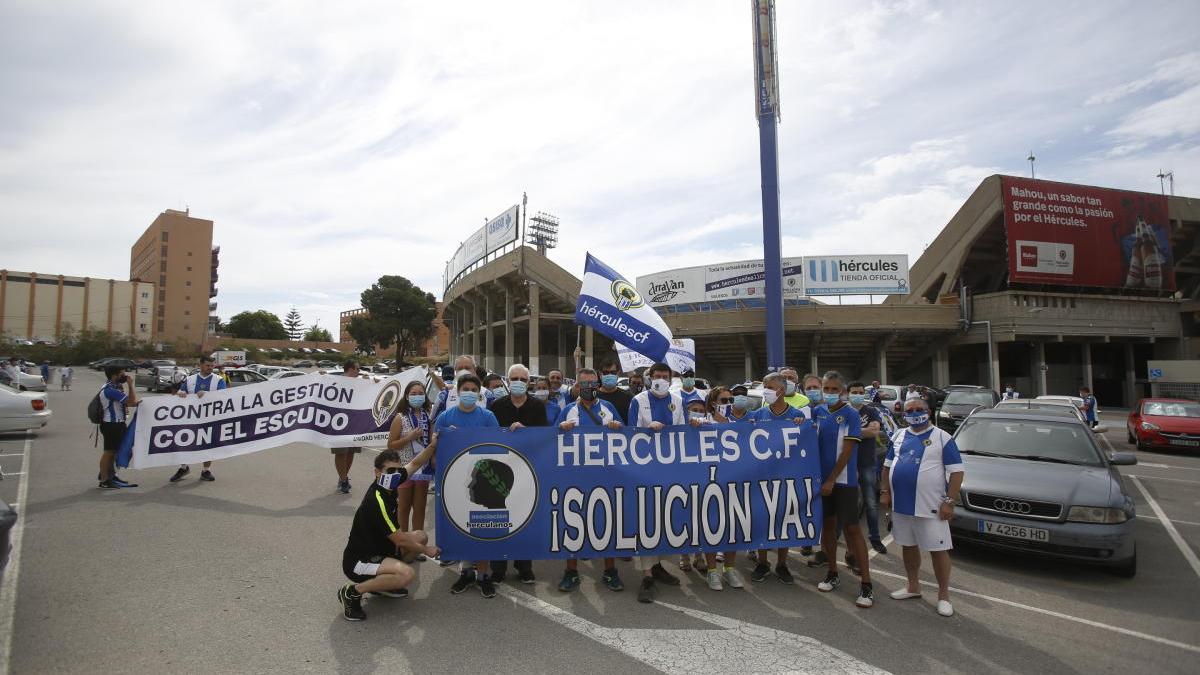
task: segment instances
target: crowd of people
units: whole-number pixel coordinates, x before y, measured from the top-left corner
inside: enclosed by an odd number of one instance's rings
[[[855,605],[867,609],[875,604],[868,549],[887,554],[881,535],[880,509],[889,510],[893,540],[902,548],[908,584],[890,594],[895,601],[920,597],[918,575],[923,551],[930,555],[938,585],[938,614],[953,615],[948,593],[951,540],[949,523],[963,478],[963,463],[951,435],[932,424],[929,402],[917,396],[904,401],[904,427],[899,429],[879,396],[879,384],[849,381],[838,372],[803,375],[789,367],[762,378],[762,405],[756,409],[747,384],[698,389],[694,372],[675,373],[663,362],[629,374],[627,389],[618,385],[622,374],[617,361],[606,361],[597,369],[577,368],[575,381],[568,387],[560,369],[535,378],[524,364],[511,364],[504,377],[481,370],[470,356],[459,356],[448,373],[431,373],[431,383],[409,382],[391,424],[387,448],[374,458],[375,478],[356,512],[343,556],[343,571],[350,582],[337,590],[346,620],[364,620],[363,595],[404,597],[414,576],[412,564],[440,556],[425,530],[425,503],[434,474],[430,466],[440,434],[458,428],[501,428],[518,433],[521,428],[555,426],[564,433],[580,427],[661,429],[676,425],[747,424],[769,421],[815,426],[819,445],[823,523],[819,551],[806,547],[799,552],[808,566],[828,568],[818,590],[833,593],[840,587],[839,540],[848,548],[842,562],[860,579]],[[678,556],[680,573],[700,572],[712,591],[745,587],[736,549]],[[458,565],[459,575],[449,590],[456,595],[476,587],[484,598],[496,597],[496,585],[508,579],[508,560],[455,561],[439,559],[441,566]],[[668,569],[668,557],[652,555],[622,560],[631,564],[638,579],[637,600],[652,603],[662,586],[679,586],[679,576]],[[771,578],[792,585],[789,549],[766,550],[741,551],[752,563],[750,581],[761,583]],[[600,583],[611,591],[624,591],[618,558],[604,558]],[[557,588],[568,594],[581,586],[578,559],[567,559]],[[517,560],[512,563],[519,582],[536,583],[532,560]]]

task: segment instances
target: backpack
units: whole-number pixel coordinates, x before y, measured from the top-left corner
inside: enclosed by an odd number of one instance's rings
[[[96,392],[98,393],[92,398],[87,407],[87,413],[89,421],[93,424],[99,425],[103,420],[103,407],[100,398],[100,392]]]

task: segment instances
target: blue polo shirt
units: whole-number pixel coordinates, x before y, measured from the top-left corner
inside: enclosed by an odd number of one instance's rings
[[[499,426],[495,416],[490,410],[477,405],[469,412],[464,411],[457,405],[439,414],[435,423],[435,431],[442,432],[450,427],[463,428],[483,428]]]
[[[847,464],[834,480],[838,486],[858,486],[857,465],[858,443],[861,439],[861,418],[858,412],[847,403],[842,405],[834,410],[826,409],[824,418],[818,424],[818,442],[821,460],[822,480],[828,480],[834,469],[845,440],[854,440],[855,447]]]

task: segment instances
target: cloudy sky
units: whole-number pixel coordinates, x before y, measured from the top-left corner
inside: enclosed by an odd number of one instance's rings
[[[550,257],[578,275],[587,249],[630,277],[672,267],[761,256],[761,218],[749,2],[563,2],[141,2],[5,0],[0,6],[0,268],[127,279],[130,245],[159,211],[175,207],[212,220],[222,252],[219,315],[260,307],[283,314],[294,304],[305,320],[336,329],[338,311],[357,306],[359,293],[382,274],[402,274],[439,296],[443,266],[463,237],[528,193],[530,210],[551,212],[562,219],[561,246]],[[780,0],[777,12],[781,90],[780,163],[785,255],[898,252],[915,259],[984,176],[996,173],[1028,174],[1031,148],[1040,178],[1158,192],[1158,169],[1174,169],[1176,194],[1200,195],[1200,3],[1174,2],[834,3]]]

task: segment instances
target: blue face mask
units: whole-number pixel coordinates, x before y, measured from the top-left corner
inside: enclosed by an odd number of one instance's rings
[[[694,388],[695,384],[695,378],[685,377],[681,379],[681,384],[683,389],[690,389]]]
[[[849,394],[849,401],[852,406],[857,407],[864,405],[867,399],[867,394]]]
[[[517,380],[510,382],[509,389],[512,395],[517,396],[523,396],[527,394],[528,386],[526,382]]]
[[[805,391],[806,397],[815,402],[821,402],[823,399],[823,392],[819,389],[809,389]]]
[[[617,386],[618,382],[618,376],[614,374],[604,374],[601,379],[603,386],[607,388],[612,388]]]
[[[824,402],[828,405],[832,405],[838,403],[840,400],[840,393],[830,393],[826,392],[822,394]]]
[[[458,398],[460,405],[464,408],[469,409],[474,407],[478,403],[479,397],[479,393],[474,391],[460,391]]]
[[[495,386],[491,391],[496,398],[501,398],[507,395],[508,391],[502,386]]]
[[[787,380],[785,384],[785,396],[791,396],[795,394],[797,385],[793,381]]]
[[[905,412],[904,417],[910,426],[917,427],[925,425],[929,420],[929,414],[926,412],[920,411],[922,412]]]
[[[414,408],[420,408],[424,406],[426,398],[425,394],[410,394],[407,398],[409,405]]]
[[[734,398],[733,406],[739,410],[746,410],[749,405],[749,397],[744,395],[736,395]]]

